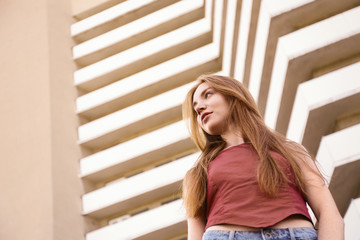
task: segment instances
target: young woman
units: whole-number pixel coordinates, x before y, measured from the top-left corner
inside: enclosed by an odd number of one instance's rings
[[[183,184],[183,198],[188,217],[188,240],[257,239],[261,240],[270,239],[301,239],[340,240],[344,238],[343,222],[332,197],[317,168],[313,159],[302,146],[289,140],[266,126],[249,91],[237,80],[227,77],[215,75],[202,75],[197,80],[197,84],[189,92],[183,105],[183,114],[192,138],[202,153],[194,167],[187,172]],[[306,202],[311,207],[318,221],[318,231],[315,230],[307,209]]]

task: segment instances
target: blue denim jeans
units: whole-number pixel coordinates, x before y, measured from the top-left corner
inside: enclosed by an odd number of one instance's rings
[[[283,229],[262,229],[259,231],[234,231],[212,230],[206,231],[203,236],[202,240],[317,240],[317,232],[312,228],[285,228]]]

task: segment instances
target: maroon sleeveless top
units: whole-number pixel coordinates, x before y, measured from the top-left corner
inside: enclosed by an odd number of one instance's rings
[[[306,204],[299,187],[296,182],[294,173],[288,161],[278,153],[271,151],[270,154],[280,165],[292,183],[288,183],[280,187],[276,197],[272,199],[261,192],[256,178],[257,166],[259,161],[258,156],[250,143],[245,143],[227,149],[220,153],[215,159],[211,161],[208,168],[207,187],[207,210],[206,214],[207,218],[206,228],[214,225],[223,224],[239,225],[260,228],[269,227],[294,214],[300,214],[311,220]]]

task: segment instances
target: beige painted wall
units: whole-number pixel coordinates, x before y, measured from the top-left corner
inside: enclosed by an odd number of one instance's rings
[[[0,114],[0,159],[1,163],[0,172],[1,195],[0,202],[0,239],[27,240],[73,239],[78,240],[83,239],[83,228],[80,199],[82,188],[77,176],[78,170],[79,149],[76,143],[76,135],[77,119],[74,113],[76,92],[72,84],[72,72],[74,67],[71,60],[71,50],[70,25],[72,21],[69,0],[56,1],[52,0],[39,0],[35,1],[21,0],[1,0],[0,5]]]

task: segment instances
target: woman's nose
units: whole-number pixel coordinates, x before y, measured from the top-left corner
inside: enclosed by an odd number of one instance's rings
[[[202,103],[198,103],[198,105],[196,107],[196,112],[200,113],[204,110],[206,109],[206,105]]]

